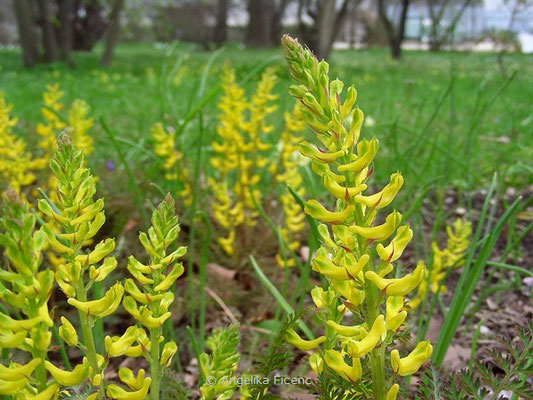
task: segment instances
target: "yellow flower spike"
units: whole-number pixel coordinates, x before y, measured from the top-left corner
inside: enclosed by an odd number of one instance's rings
[[[48,244],[56,251],[61,254],[71,255],[75,252],[69,247],[62,243],[56,238],[56,234],[53,227],[49,224],[44,224],[42,228],[46,235]]]
[[[117,283],[107,290],[103,297],[97,300],[89,301],[80,301],[70,297],[67,302],[81,311],[86,314],[98,317],[104,317],[113,313],[114,313],[120,304],[124,291],[124,289],[121,283]]]
[[[389,245],[385,247],[380,243],[375,247],[379,256],[383,261],[392,262],[400,258],[404,250],[411,240],[413,236],[413,232],[407,224],[398,228],[395,237],[391,241]]]
[[[76,331],[74,327],[66,317],[62,316],[61,319],[62,324],[58,329],[60,337],[70,346],[76,346],[78,343],[78,336]]]
[[[335,223],[340,223],[344,221],[352,214],[355,209],[354,205],[349,205],[342,211],[337,212],[333,212],[329,211],[316,200],[312,199],[305,203],[305,212],[309,215],[319,220],[324,222]]]
[[[171,341],[169,341],[164,345],[161,357],[160,364],[165,367],[169,367],[171,363],[173,357],[177,351],[178,348],[175,342]]]
[[[362,369],[361,364],[359,358],[352,357],[352,366],[348,365],[344,360],[343,354],[337,351],[333,350],[326,350],[324,356],[324,360],[327,365],[335,371],[338,375],[342,377],[349,382],[354,383],[358,381],[361,377],[362,373]]]
[[[379,241],[386,240],[396,229],[401,222],[402,216],[399,212],[395,211],[386,217],[384,224],[377,226],[369,227],[355,226],[357,225],[350,226],[350,231],[354,233],[358,234],[367,239],[375,241]]]
[[[106,389],[106,395],[112,399],[125,400],[144,400],[147,398],[147,394],[151,384],[152,380],[151,378],[146,378],[143,383],[142,387],[136,391],[127,391],[117,385],[113,384],[108,385]]]
[[[317,353],[313,353],[309,358],[309,363],[312,369],[317,376],[321,374],[323,370],[324,364],[323,358]]]
[[[357,144],[357,152],[358,154],[354,161],[347,164],[341,165],[338,166],[338,172],[359,172],[365,168],[371,163],[377,152],[379,147],[379,144],[376,138],[372,138],[371,140],[363,140]]]
[[[23,388],[25,387],[28,381],[26,378],[22,378],[24,379],[14,380],[15,381],[0,380],[0,395],[13,395],[17,393]]]
[[[179,277],[183,274],[184,270],[183,264],[179,263],[173,267],[173,268],[169,274],[157,285],[154,288],[155,291],[167,291]]]
[[[383,208],[387,206],[392,202],[399,191],[403,184],[404,180],[401,174],[398,172],[390,175],[390,183],[384,187],[382,191],[370,196],[358,195],[353,200],[364,205],[378,209]]]
[[[413,272],[401,278],[393,279],[389,279],[383,278],[371,270],[365,273],[365,278],[373,282],[377,287],[388,295],[393,296],[404,296],[417,287],[424,277],[425,273],[425,266],[423,263],[419,263]]]
[[[326,341],[326,336],[321,336],[313,340],[305,340],[300,337],[293,329],[288,329],[285,337],[288,342],[303,351],[307,351],[317,346]]]
[[[72,371],[66,371],[56,367],[50,361],[45,361],[45,366],[48,371],[57,382],[62,386],[74,386],[79,384],[89,376],[89,365],[86,363],[76,365]]]
[[[358,197],[356,195],[366,189],[367,185],[363,184],[352,187],[345,187],[338,184],[331,178],[327,175],[323,175],[323,185],[331,194],[337,198],[347,200],[355,196],[354,200]]]
[[[140,390],[143,386],[145,378],[145,369],[139,369],[136,377],[132,370],[126,367],[121,367],[118,372],[119,379],[124,383],[130,388],[134,390]]]
[[[346,351],[353,357],[362,357],[371,351],[378,343],[386,332],[386,327],[385,318],[383,315],[379,315],[375,320],[373,324],[371,329],[365,337],[359,341],[352,341],[348,343]]]
[[[353,255],[349,254],[350,260],[338,266],[326,258],[317,256],[312,261],[312,269],[324,275],[336,280],[342,280],[355,279],[357,276],[368,262],[370,258],[368,254],[363,254],[356,263]]]
[[[327,320],[327,325],[331,327],[339,334],[346,337],[351,337],[356,336],[361,334],[361,326],[347,326],[341,325],[331,320]]]
[[[397,349],[391,351],[391,365],[394,372],[401,376],[411,375],[417,372],[424,362],[428,360],[432,353],[433,349],[430,341],[421,341],[407,357],[401,358]]]
[[[386,325],[388,329],[394,332],[397,330],[404,321],[407,315],[407,311],[402,311],[403,305],[403,297],[399,296],[388,296],[386,303]]]
[[[13,364],[9,367],[0,364],[0,381],[15,381],[29,377],[37,366],[44,361],[41,359],[34,359],[24,365]]]
[[[121,337],[117,337],[111,338],[110,336],[106,336],[104,340],[106,353],[107,353],[109,357],[117,357],[123,355],[131,346],[137,339],[137,328],[134,326],[130,326]]]
[[[398,392],[399,392],[399,385],[397,384],[393,384],[390,389],[387,391],[386,400],[396,400]]]

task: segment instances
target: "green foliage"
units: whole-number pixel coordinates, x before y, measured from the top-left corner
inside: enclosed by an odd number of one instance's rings
[[[496,347],[490,350],[478,352],[471,368],[466,368],[460,371],[453,371],[447,374],[440,371],[432,364],[423,377],[418,388],[418,398],[427,399],[437,399],[452,400],[456,399],[489,400],[501,399],[501,392],[506,391],[525,399],[533,399],[533,390],[527,380],[533,376],[533,338],[532,333],[533,325],[530,321],[527,329],[519,329],[516,338],[508,337],[500,339]]]
[[[240,354],[238,350],[239,338],[239,325],[232,325],[226,328],[222,328],[215,330],[211,336],[207,339],[206,344],[207,348],[212,351],[210,354],[202,353],[199,358],[199,363],[204,382],[200,388],[202,400],[211,400],[216,398],[220,400],[226,399],[230,399],[236,386],[235,382],[233,381],[235,369],[237,368],[240,358]]]

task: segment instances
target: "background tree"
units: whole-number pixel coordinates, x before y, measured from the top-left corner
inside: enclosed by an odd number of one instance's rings
[[[39,24],[42,30],[42,40],[44,51],[44,55],[45,61],[50,62],[55,61],[59,58],[59,54],[57,40],[56,36],[52,22],[52,14],[50,10],[50,5],[48,0],[38,0],[37,3],[39,11]]]
[[[395,59],[401,58],[401,46],[405,37],[405,28],[410,0],[393,0],[389,2],[385,0],[377,0],[378,16],[384,27],[391,52],[391,56]]]
[[[350,3],[360,4],[361,0],[343,0],[341,3],[336,0],[299,0],[297,16],[298,16],[298,26],[299,32],[304,43],[314,52],[318,59],[326,59],[329,55],[336,37],[342,25],[347,14],[348,7]],[[305,22],[305,16],[313,21],[311,24]]]
[[[270,25],[273,0],[248,0],[247,7],[249,19],[246,31],[246,37],[245,41],[247,45],[255,47],[267,47],[271,45]]]
[[[31,10],[31,4],[29,0],[13,0],[16,21],[19,34],[19,40],[22,51],[23,62],[25,66],[31,66],[36,64],[39,60],[39,53],[36,35],[34,28],[34,23]]]
[[[71,53],[73,44],[73,17],[74,5],[73,0],[58,0],[58,14],[59,24],[58,35],[60,48],[61,58],[70,65],[72,65]]]
[[[227,40],[227,21],[230,5],[230,0],[218,0],[217,4],[216,17],[216,22],[213,34],[213,39],[215,43],[219,46]]]
[[[435,51],[439,51],[445,43],[449,43],[451,37],[459,21],[467,7],[475,2],[472,0],[461,0],[457,1],[451,0],[426,0],[427,4],[428,12],[431,22],[429,36],[429,42],[430,50]],[[449,22],[444,27],[443,20],[446,16]]]
[[[101,59],[101,63],[104,65],[110,65],[112,57],[114,48],[119,36],[120,28],[120,15],[122,10],[124,6],[124,0],[114,0],[113,6],[110,15],[108,28],[106,33],[105,46],[104,52]]]

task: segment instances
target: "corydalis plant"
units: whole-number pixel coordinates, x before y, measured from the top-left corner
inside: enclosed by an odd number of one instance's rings
[[[105,222],[104,205],[103,199],[93,200],[96,190],[94,178],[86,167],[83,153],[75,148],[67,135],[61,135],[58,141],[58,148],[49,164],[57,180],[56,205],[41,199],[38,204],[39,210],[51,221],[43,225],[42,229],[46,235],[48,245],[64,260],[56,269],[55,280],[68,299],[68,303],[77,309],[81,331],[81,341],[71,322],[65,317],[61,318],[62,323],[59,332],[64,341],[71,346],[79,347],[85,357],[82,363],[78,365],[71,371],[64,371],[47,362],[45,367],[61,386],[71,386],[79,384],[88,378],[95,389],[88,399],[101,399],[104,395],[104,372],[109,359],[97,353],[92,328],[97,320],[113,314],[120,305],[124,290],[122,284],[117,282],[109,288],[103,297],[89,300],[90,290],[94,283],[103,281],[117,266],[117,260],[110,255],[116,246],[113,238],[96,243],[88,253],[81,249],[87,241],[93,239]]]
[[[150,374],[152,381],[149,397],[153,400],[158,400],[160,393],[160,382],[162,374],[165,368],[170,366],[172,358],[177,350],[177,344],[171,340],[165,342],[162,332],[163,323],[172,316],[170,311],[174,298],[172,288],[175,282],[184,272],[184,267],[178,260],[185,255],[188,248],[181,246],[172,251],[168,251],[178,238],[180,228],[175,210],[175,204],[172,196],[168,195],[153,214],[150,227],[147,233],[140,232],[139,239],[150,259],[149,264],[144,264],[131,255],[128,261],[128,270],[134,278],[125,280],[125,288],[129,295],[124,297],[123,304],[125,309],[144,327],[149,331],[149,340],[142,328],[130,327],[130,331],[136,329],[139,343],[139,349],[150,365]],[[130,343],[135,339],[132,331]]]
[[[343,83],[339,80],[330,81],[328,75],[329,65],[324,61],[318,61],[309,50],[305,50],[292,38],[285,35],[282,41],[291,77],[300,84],[291,86],[290,93],[304,105],[304,120],[315,133],[320,146],[304,141],[300,143],[300,152],[311,160],[312,170],[320,176],[324,187],[336,199],[335,210],[331,212],[316,200],[308,200],[305,206],[306,213],[322,222],[319,226],[322,244],[312,261],[312,268],[327,279],[327,288],[316,287],[312,291],[313,299],[325,326],[325,335],[311,341],[302,340],[293,330],[287,336],[288,341],[305,351],[322,346],[310,357],[310,364],[317,374],[323,373],[325,366],[353,384],[353,394],[364,393],[366,398],[394,400],[399,390],[399,385],[393,381],[398,377],[415,373],[431,354],[432,347],[429,341],[420,342],[408,356],[402,358],[396,349],[390,350],[407,315],[404,305],[404,297],[421,283],[425,273],[425,267],[420,263],[412,273],[399,278],[386,278],[394,269],[392,263],[399,258],[412,237],[412,232],[408,225],[401,225],[401,214],[396,211],[389,213],[382,224],[375,224],[378,211],[390,205],[403,184],[403,177],[398,172],[391,175],[389,184],[376,194],[364,195],[372,170],[370,166],[378,150],[378,142],[375,138],[359,140],[363,117],[362,111],[355,106],[356,91],[353,86],[348,88],[345,101],[341,101]],[[351,311],[352,324],[348,326],[342,324],[346,311]],[[387,244],[382,244],[394,234],[394,238]],[[390,358],[390,369],[385,363]]]
[[[32,360],[23,365],[11,362],[9,366],[0,365],[0,394],[20,398],[28,399],[36,397],[43,400],[51,399],[56,393],[59,386],[54,382],[48,383],[45,365],[51,339],[50,328],[53,324],[48,308],[48,300],[52,292],[54,277],[53,271],[43,268],[41,264],[43,259],[41,251],[45,244],[45,234],[40,230],[35,230],[36,218],[13,190],[7,193],[1,212],[0,225],[0,244],[4,249],[5,255],[9,261],[5,269],[0,269],[0,300],[15,310],[16,318],[0,311],[0,349],[18,349],[30,353]]]

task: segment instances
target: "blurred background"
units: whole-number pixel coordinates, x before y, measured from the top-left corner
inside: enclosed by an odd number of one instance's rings
[[[388,46],[394,58],[400,58],[402,49],[417,49],[435,51],[446,49],[527,52],[533,51],[533,1],[529,0],[202,0],[3,0],[0,4],[0,45],[5,46],[22,45],[26,65],[32,65],[40,61],[53,61],[59,59],[71,62],[70,51],[91,51],[98,41],[106,43],[101,60],[106,65],[111,59],[115,42],[168,42],[177,40],[197,43],[205,49],[213,48],[227,42],[234,42],[253,47],[277,47],[282,33],[287,32],[297,36],[320,56],[326,59],[332,48],[347,49]]]

